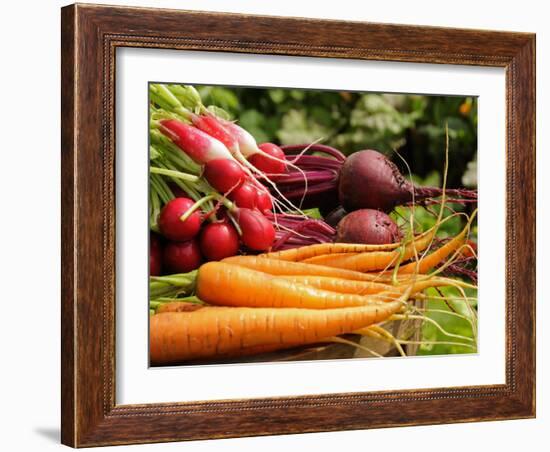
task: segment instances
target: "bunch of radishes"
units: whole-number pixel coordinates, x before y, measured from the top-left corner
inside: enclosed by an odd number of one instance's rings
[[[241,248],[255,252],[271,249],[276,237],[277,215],[271,212],[276,202],[281,210],[284,202],[273,198],[266,185],[277,191],[269,176],[285,174],[287,166],[284,153],[277,145],[269,143],[258,145],[248,132],[236,124],[213,114],[203,107],[194,88],[188,86],[151,84],[150,88],[151,102],[151,185],[152,189],[151,228],[163,237],[151,235],[151,275],[162,272],[181,273],[193,270],[206,260],[218,260],[237,254]],[[287,202],[286,209],[292,209],[293,205]]]
[[[253,210],[244,208],[238,210],[238,227],[234,226],[227,218],[220,219],[210,222],[206,220],[202,211],[195,210],[182,221],[182,217],[188,212],[193,205],[193,201],[184,197],[179,197],[171,200],[164,206],[159,217],[158,226],[163,239],[155,234],[151,234],[151,256],[150,269],[152,275],[160,274],[161,270],[171,273],[186,273],[199,267],[204,261],[219,260],[237,254],[242,243],[250,249],[268,249],[275,237],[275,232],[270,222]],[[236,227],[240,228],[240,237]]]

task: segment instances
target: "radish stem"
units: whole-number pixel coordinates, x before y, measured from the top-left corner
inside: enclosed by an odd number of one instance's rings
[[[150,172],[155,174],[159,174],[169,176],[173,178],[181,179],[190,182],[196,182],[200,180],[200,178],[196,176],[190,175],[179,171],[171,170],[155,167],[150,167]]]

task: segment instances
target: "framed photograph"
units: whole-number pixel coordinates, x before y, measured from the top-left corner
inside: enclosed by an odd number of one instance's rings
[[[535,417],[535,38],[534,34],[76,4],[62,10],[62,443],[80,447]]]

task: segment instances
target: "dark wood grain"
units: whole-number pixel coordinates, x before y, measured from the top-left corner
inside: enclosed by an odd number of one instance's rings
[[[62,21],[61,40],[62,44],[61,59],[62,82],[61,89],[62,93],[61,104],[62,117],[61,152],[61,211],[62,219],[61,223],[62,269],[61,300],[62,304],[61,315],[61,378],[63,425],[61,435],[61,439],[64,444],[76,444],[74,424],[76,414],[74,409],[77,389],[74,384],[75,379],[75,325],[74,318],[76,313],[74,303],[77,299],[74,295],[74,266],[75,262],[74,251],[76,245],[74,236],[75,220],[74,214],[75,148],[74,144],[75,118],[75,62],[74,53],[75,47],[74,8],[64,8],[62,12]]]
[[[535,412],[535,38],[532,34],[288,18],[85,5],[72,5],[62,9],[62,443],[77,447],[118,444],[385,427],[532,417]],[[205,402],[116,406],[115,401],[115,202],[114,83],[115,53],[116,47],[141,47],[383,60],[392,61],[506,67],[507,124],[506,301],[506,381],[504,385]]]

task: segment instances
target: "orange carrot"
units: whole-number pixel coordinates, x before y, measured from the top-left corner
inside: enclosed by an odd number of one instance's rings
[[[362,252],[340,252],[342,253],[318,254],[320,255],[310,257],[299,261],[300,262],[309,263],[319,265],[326,265],[325,262],[330,262],[334,260],[355,256],[362,255]],[[366,253],[372,254],[381,253],[387,253],[384,251],[371,251]]]
[[[473,215],[472,216],[465,228],[451,240],[433,252],[423,257],[422,256],[418,262],[413,262],[398,268],[398,274],[411,274],[415,273],[420,274],[424,274],[447,258],[452,253],[459,249],[464,244],[468,234]]]
[[[279,307],[296,308],[324,309],[360,306],[372,303],[381,303],[388,298],[377,299],[375,295],[367,296],[354,294],[333,292],[293,282],[283,277],[276,277],[254,270],[222,262],[212,261],[201,266],[197,274],[196,291],[198,298],[209,304],[219,306],[279,308]]]
[[[376,245],[341,243],[322,243],[275,252],[266,253],[261,256],[271,259],[277,259],[296,262],[321,255],[340,253],[355,253],[377,251],[390,251],[399,247],[402,243],[397,243]]]
[[[368,295],[377,294],[380,299],[387,300],[391,295],[393,299],[411,286],[411,294],[417,293],[431,287],[436,287],[447,286],[456,284],[456,281],[443,278],[430,277],[429,279],[420,280],[413,282],[408,279],[402,279],[400,285],[396,286],[389,284],[366,281],[357,281],[315,276],[284,276],[284,278],[292,282],[314,287],[319,289],[346,294]]]
[[[431,233],[422,235],[422,237],[407,245],[402,250],[366,252],[353,255],[338,254],[336,255],[322,255],[310,258],[303,261],[305,263],[316,264],[362,272],[366,272],[376,270],[382,270],[394,266],[399,262],[405,260],[409,260],[411,257],[427,248],[431,242],[435,233],[435,228]]]
[[[242,350],[265,345],[280,345],[280,348],[314,343],[326,338],[354,331],[384,320],[401,309],[403,304],[399,301],[389,303],[347,308],[317,310],[290,308],[226,308],[202,309],[192,312],[171,312],[155,315],[150,318],[150,359],[153,364],[162,364],[209,358],[229,354],[237,354]]]
[[[227,308],[215,306],[201,305],[194,303],[174,301],[175,302],[169,302],[163,303],[156,309],[156,314],[171,312],[192,312],[200,309],[217,310],[222,310]],[[234,357],[239,357],[267,353],[281,349],[281,344],[266,344],[252,347],[247,347],[236,352],[221,354],[217,357],[220,359],[228,359]],[[289,348],[291,348],[295,345],[289,344]]]
[[[397,242],[398,243],[376,245],[370,244],[331,243],[318,244],[296,248],[275,252],[265,253],[260,256],[271,259],[275,259],[298,262],[323,255],[345,254],[352,253],[363,253],[385,251],[392,251],[407,243]],[[414,241],[422,240],[429,236],[429,241],[434,236],[436,229],[432,228],[414,237]]]
[[[191,312],[205,307],[206,306],[194,303],[173,301],[174,302],[168,302],[160,304],[156,311],[157,314],[164,312]]]
[[[343,279],[363,281],[378,281],[377,275],[336,268],[326,266],[274,259],[270,259],[260,256],[246,255],[248,256],[235,256],[227,258],[222,261],[228,263],[264,272],[273,275],[288,275],[292,276],[305,275],[324,276]]]
[[[390,285],[376,282],[366,281],[359,281],[322,276],[282,276],[286,279],[295,283],[301,284],[318,288],[324,290],[341,293],[362,295],[379,293],[379,292],[391,290],[393,287]]]

